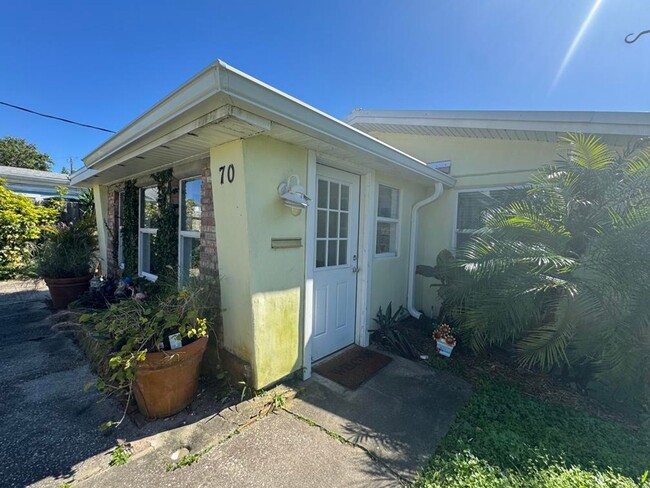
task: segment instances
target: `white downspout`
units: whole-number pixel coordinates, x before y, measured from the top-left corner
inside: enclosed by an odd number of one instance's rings
[[[435,190],[433,194],[425,199],[418,202],[413,206],[411,216],[411,230],[409,256],[409,266],[407,296],[407,306],[409,314],[418,320],[421,317],[422,313],[415,309],[414,302],[416,271],[416,258],[418,234],[418,211],[423,207],[437,200],[443,194],[443,184],[437,181],[435,185]]]

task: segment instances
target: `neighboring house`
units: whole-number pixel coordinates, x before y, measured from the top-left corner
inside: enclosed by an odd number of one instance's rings
[[[445,191],[435,204],[424,206],[419,214],[420,234],[416,264],[435,265],[437,253],[444,249],[453,250],[480,226],[481,211],[491,205],[504,202],[516,193],[513,189],[527,182],[529,176],[541,166],[558,160],[562,137],[569,132],[580,132],[598,135],[605,142],[622,150],[639,138],[650,136],[650,113],[554,111],[446,111],[392,110],[355,110],[345,119],[347,123],[425,162],[444,162],[455,182],[454,187]],[[436,291],[430,287],[434,280],[416,275],[414,291],[416,308],[430,315],[433,307],[436,314]]]
[[[405,304],[414,315],[420,310],[430,313],[434,294],[429,281],[415,275],[416,264],[433,264],[439,250],[453,247],[478,225],[478,211],[485,202],[506,197],[500,189],[523,183],[531,171],[555,158],[557,135],[569,130],[601,133],[619,145],[630,137],[650,134],[647,114],[607,114],[507,112],[390,112],[355,111],[345,124],[219,61],[187,82],[84,158],[85,167],[72,175],[72,184],[94,188],[103,269],[119,273],[119,252],[109,234],[119,234],[122,182],[133,179],[140,188],[139,274],[154,280],[149,243],[156,232],[146,215],[157,194],[151,174],[172,167],[180,192],[179,216],[193,216],[179,221],[179,273],[218,276],[221,284],[220,296],[213,297],[222,306],[222,361],[235,371],[247,371],[253,388],[261,388],[297,370],[309,378],[312,363],[355,342],[366,347],[378,306]]]
[[[76,200],[83,189],[82,188],[70,186],[70,177],[65,174],[30,169],[5,166],[0,166],[0,178],[6,180],[6,187],[11,190],[17,193],[28,197],[38,203],[50,198],[59,196],[57,189],[59,187],[66,187],[68,192],[63,198],[70,200]]]

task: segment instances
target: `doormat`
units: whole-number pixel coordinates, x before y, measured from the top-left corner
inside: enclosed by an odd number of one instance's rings
[[[315,372],[352,390],[356,389],[363,383],[372,377],[384,367],[392,361],[392,358],[372,350],[358,346],[354,346],[349,349],[317,365],[314,369]]]

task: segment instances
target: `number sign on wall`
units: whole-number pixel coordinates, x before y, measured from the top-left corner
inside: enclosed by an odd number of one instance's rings
[[[233,183],[235,176],[235,168],[233,164],[228,164],[230,165],[219,166],[220,180],[220,184],[223,185],[227,182],[228,183]]]

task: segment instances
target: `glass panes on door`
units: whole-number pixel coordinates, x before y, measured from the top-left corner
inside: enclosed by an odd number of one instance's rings
[[[319,178],[318,183],[316,236],[316,268],[348,265],[349,214],[350,186],[346,184]]]

